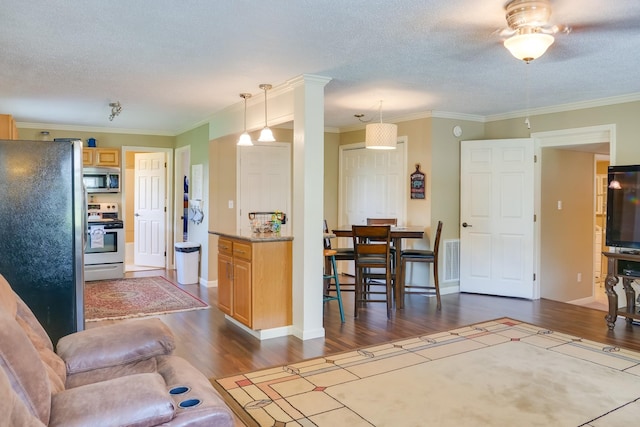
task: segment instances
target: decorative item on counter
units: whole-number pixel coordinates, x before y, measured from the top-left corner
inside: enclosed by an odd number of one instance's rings
[[[94,138],[88,138],[87,141],[87,146],[90,147],[96,147],[96,139]]]
[[[256,234],[275,233],[279,233],[283,224],[286,224],[286,214],[280,211],[272,211],[270,212],[249,212],[248,217],[251,222],[250,223],[252,233]]]
[[[272,214],[271,219],[271,227],[273,232],[276,233],[280,233],[282,221],[282,212],[278,211],[276,211]]]

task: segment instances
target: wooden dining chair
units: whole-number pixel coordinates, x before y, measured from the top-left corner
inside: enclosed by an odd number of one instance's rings
[[[390,226],[363,226],[353,225],[352,230],[355,260],[355,283],[354,316],[358,318],[358,311],[363,303],[372,302],[384,302],[387,306],[387,317],[390,318],[393,304],[393,285],[391,268],[390,237]],[[369,279],[383,280],[384,291],[379,291],[377,284]]]
[[[388,225],[393,227],[397,226],[397,218],[366,218],[367,225]],[[396,249],[393,244],[393,241],[391,241],[391,246],[390,246],[392,266],[392,274],[394,278],[395,276],[397,266],[395,265],[396,255]]]
[[[415,289],[422,293],[435,294],[437,299],[437,309],[441,311],[441,300],[439,284],[438,263],[439,247],[443,223],[439,221],[437,227],[435,238],[433,242],[433,249],[429,250],[409,249],[401,251],[398,286],[399,298],[403,305],[405,293],[409,290]],[[429,263],[433,264],[434,286],[427,285],[425,286],[419,285],[409,285],[405,284],[406,278],[406,264],[409,262],[416,262]]]

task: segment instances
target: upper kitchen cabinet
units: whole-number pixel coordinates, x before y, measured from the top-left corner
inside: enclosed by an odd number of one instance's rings
[[[14,118],[10,115],[6,114],[0,114],[0,139],[8,139],[12,140],[19,139],[18,132]]]
[[[85,147],[83,150],[83,166],[98,166],[119,167],[120,150],[116,148],[91,148]]]

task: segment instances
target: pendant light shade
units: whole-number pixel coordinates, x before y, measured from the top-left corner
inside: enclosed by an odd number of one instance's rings
[[[265,125],[260,134],[258,141],[261,142],[274,142],[275,140],[272,130],[267,126],[267,91],[272,88],[272,84],[259,84],[259,88],[263,90],[265,97],[264,101],[265,111]]]
[[[383,123],[381,111],[382,105],[382,101],[380,101],[380,123],[375,123],[367,124],[365,130],[365,147],[371,149],[395,149],[397,144],[397,124]]]
[[[247,98],[251,98],[249,97],[253,96],[249,93],[241,93],[240,95],[244,100],[244,131],[241,135],[237,143],[238,146],[252,146],[253,144],[251,137],[247,131],[246,124],[246,114]]]
[[[365,144],[366,148],[375,149],[395,149],[397,142],[397,125],[386,123],[374,123],[366,125]]]

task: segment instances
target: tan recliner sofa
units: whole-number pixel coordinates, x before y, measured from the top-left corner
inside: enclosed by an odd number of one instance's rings
[[[206,378],[184,359],[170,354],[175,347],[172,333],[163,322],[155,318],[128,321],[113,325],[94,328],[69,335],[59,340],[55,352],[48,336],[31,311],[0,274],[0,426],[63,426],[67,427],[130,426],[233,426],[234,420],[231,412]]]

